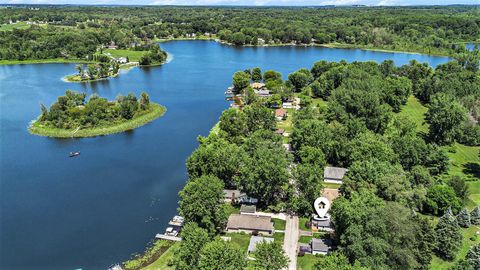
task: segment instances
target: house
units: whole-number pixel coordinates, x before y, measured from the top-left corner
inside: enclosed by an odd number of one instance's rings
[[[285,151],[292,152],[293,152],[293,148],[292,148],[291,144],[282,144],[282,146],[287,150]]]
[[[292,102],[283,102],[282,107],[282,108],[286,109],[290,109],[295,107],[294,106]]]
[[[225,92],[225,96],[228,98],[233,98],[235,94],[234,92],[234,88],[235,87],[231,86],[230,87],[229,86]]]
[[[285,109],[281,108],[277,109],[275,111],[275,116],[278,120],[282,120],[287,114],[287,111]]]
[[[238,190],[233,190],[225,189],[223,190],[224,196],[224,201],[226,202],[243,203],[250,204],[254,204],[258,203],[258,199],[251,197],[247,196],[247,194]]]
[[[118,57],[120,58],[116,58],[115,61],[120,64],[126,64],[128,61],[126,57]]]
[[[270,216],[250,215],[235,214],[231,214],[228,219],[226,230],[228,232],[243,232],[251,234],[273,235],[274,231],[274,226]]]
[[[271,96],[270,92],[271,91],[266,89],[263,89],[259,90],[255,90],[255,92],[258,96],[263,98],[267,98]]]
[[[274,238],[265,237],[259,236],[251,236],[247,251],[247,253],[255,252],[257,244],[261,243],[262,242],[270,242],[268,243],[274,242]]]
[[[256,90],[259,90],[264,88],[265,86],[265,84],[263,83],[257,82],[255,82],[251,84],[251,87]]]
[[[317,220],[313,219],[311,221],[311,226],[314,231],[323,231],[330,232],[334,231],[330,218],[326,218],[328,219]]]
[[[313,256],[319,254],[326,255],[332,250],[332,241],[329,239],[324,239],[312,238],[312,239],[310,243]]]
[[[256,206],[254,205],[246,205],[242,204],[240,209],[240,213],[243,214],[255,214],[256,212]]]
[[[114,50],[118,49],[118,47],[115,43],[114,41],[111,41],[110,45],[106,48]]]
[[[324,171],[324,181],[328,183],[333,183],[342,184],[343,182],[342,180],[348,170],[349,169],[337,167],[326,167]]]

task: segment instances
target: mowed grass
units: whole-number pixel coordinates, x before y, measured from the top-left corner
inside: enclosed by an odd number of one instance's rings
[[[304,256],[298,256],[297,259],[297,269],[300,270],[312,270],[316,262],[320,260],[320,255],[305,254]]]
[[[177,242],[174,244],[167,250],[154,262],[146,267],[142,268],[142,270],[174,270],[174,267],[168,265],[169,263],[173,258],[175,250],[179,248],[180,244],[181,243]]]
[[[428,109],[420,103],[420,102],[416,97],[412,96],[410,96],[407,102],[402,108],[399,114],[400,115],[405,116],[409,118],[414,121],[417,125],[417,131],[427,133],[428,131],[428,124],[426,124],[424,120],[424,116]]]
[[[110,53],[112,56],[113,57],[117,58],[122,57],[128,57],[129,61],[132,62],[139,62],[140,58],[146,53],[146,51],[142,51],[124,50],[117,50],[107,49],[103,51],[106,53]]]
[[[273,218],[272,221],[273,221],[275,230],[283,230],[281,231],[285,230],[286,225],[286,221],[281,219]]]
[[[26,22],[17,22],[19,23],[11,24],[1,24],[0,27],[0,31],[10,31],[14,29],[26,29],[30,27]]]

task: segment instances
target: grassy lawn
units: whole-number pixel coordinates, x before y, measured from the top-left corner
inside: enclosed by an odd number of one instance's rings
[[[162,116],[166,112],[166,108],[158,104],[151,102],[151,108],[147,111],[140,115],[134,117],[133,119],[109,126],[92,128],[86,129],[79,129],[77,132],[76,129],[62,129],[56,128],[46,127],[36,122],[28,129],[30,133],[37,135],[51,137],[63,138],[76,137],[91,137],[95,136],[113,134],[135,129],[148,123]]]
[[[326,101],[321,98],[312,98],[312,105],[316,107],[321,109],[323,111],[327,108],[328,104],[327,101]]]
[[[284,242],[284,240],[285,234],[283,233],[274,233],[273,237],[275,242],[280,243],[282,246]]]
[[[298,256],[297,259],[297,269],[300,270],[309,270],[313,269],[314,264],[320,259],[320,257],[309,254],[305,254],[304,256]]]
[[[171,260],[173,258],[174,252],[179,246],[180,244],[181,243],[177,242],[174,244],[159,257],[156,261],[144,268],[141,269],[144,270],[174,270],[174,267],[168,266],[168,264]]]
[[[125,50],[116,50],[106,49],[105,48],[104,53],[110,53],[112,56],[113,57],[117,58],[122,57],[128,57],[130,62],[139,62],[140,58],[145,54],[145,51],[141,51]]]
[[[301,243],[305,243],[307,244],[311,242],[309,241],[311,241],[313,237],[311,236],[300,236],[299,241],[297,241]]]
[[[476,180],[480,179],[480,161],[479,156],[480,147],[467,146],[456,143],[454,145],[446,147],[447,153],[451,161],[450,174],[462,176],[470,179],[471,180]]]
[[[283,120],[277,122],[277,128],[286,130],[284,131],[290,133],[293,131],[293,125],[292,123],[293,115],[295,111],[295,109],[286,109],[287,113],[287,119]]]
[[[275,230],[283,230],[281,231],[285,230],[286,222],[285,220],[274,218],[272,218],[272,222],[273,220]]]
[[[299,220],[299,226],[300,230],[309,231],[312,229],[305,226],[306,222],[310,221],[310,218],[304,217],[300,217]]]
[[[480,205],[480,181],[477,181],[473,182],[468,182],[470,194],[468,200],[466,204],[467,208],[471,210],[472,209],[479,205]]]
[[[414,121],[417,125],[417,131],[422,132],[428,132],[428,126],[424,121],[424,115],[427,111],[427,108],[421,104],[419,100],[415,97],[414,96],[410,96],[407,102],[403,107],[399,114],[408,117]]]
[[[86,59],[71,59],[57,58],[53,58],[51,59],[37,59],[17,60],[0,60],[0,65],[4,65],[23,64],[34,64],[53,63],[93,63],[95,62],[84,60]]]
[[[30,27],[26,22],[17,22],[19,23],[11,24],[1,24],[0,27],[0,31],[10,31],[14,29],[26,29]]]
[[[240,206],[234,207],[236,206],[234,206],[230,203],[225,203],[226,207],[225,205],[226,209],[227,217],[231,215],[232,214],[239,214],[240,212]]]
[[[480,244],[480,236],[477,236],[476,240],[474,241],[470,240],[471,237],[475,235],[476,231],[480,230],[480,228],[475,226],[471,226],[470,228],[462,229],[463,239],[462,245],[454,261],[450,262],[451,261],[445,261],[435,256],[433,258],[430,267],[430,269],[435,270],[446,270],[450,268],[454,263],[456,261],[460,259],[463,259],[467,253],[470,247],[476,244]]]
[[[321,184],[326,188],[330,188],[339,189],[341,186],[341,184],[334,183],[330,183],[324,182]]]
[[[246,254],[248,247],[250,241],[251,235],[243,233],[228,233],[224,235],[227,237],[231,237],[231,242],[235,244],[242,249],[242,251]]]

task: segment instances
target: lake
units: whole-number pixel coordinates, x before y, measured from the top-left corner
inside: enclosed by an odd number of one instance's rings
[[[433,66],[446,62],[448,58],[422,55],[313,47],[298,47],[242,48],[223,45],[212,41],[173,41],[160,45],[174,57],[172,61],[160,67],[135,68],[112,79],[83,84],[62,82],[61,77],[75,72],[75,64],[45,64],[0,66],[0,269],[85,269],[105,269],[113,263],[125,261],[135,252],[141,252],[156,233],[163,232],[169,219],[176,214],[178,192],[184,185],[187,178],[185,160],[197,146],[196,136],[207,134],[228,104],[224,99],[224,91],[230,84],[234,71],[255,67],[280,71],[284,76],[302,67],[310,68],[317,60],[341,61],[394,60],[399,66],[413,59],[429,63]],[[30,121],[39,115],[41,103],[50,106],[67,88],[113,99],[120,93],[148,91],[152,100],[166,106],[168,111],[159,119],[133,131],[108,136],[80,139],[54,139],[30,135],[27,130]],[[68,158],[69,151],[82,151],[78,158]]]

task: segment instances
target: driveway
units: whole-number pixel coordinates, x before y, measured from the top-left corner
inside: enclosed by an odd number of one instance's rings
[[[284,243],[283,247],[290,261],[289,263],[288,270],[297,270],[297,250],[299,235],[299,221],[298,216],[287,216],[286,221],[286,226],[285,230]]]

